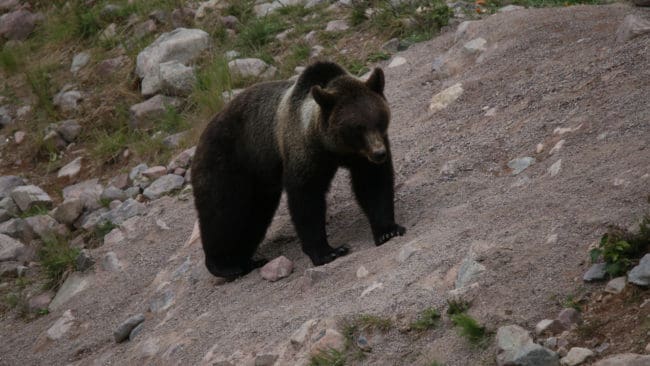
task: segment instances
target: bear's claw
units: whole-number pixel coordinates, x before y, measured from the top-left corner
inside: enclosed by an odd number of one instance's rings
[[[343,245],[333,249],[327,254],[314,259],[311,261],[316,265],[322,265],[333,261],[337,258],[345,255],[349,253],[349,247]]]
[[[400,225],[394,224],[393,226],[386,231],[385,231],[377,237],[376,238],[376,245],[380,245],[388,241],[394,237],[404,235],[406,229]]]

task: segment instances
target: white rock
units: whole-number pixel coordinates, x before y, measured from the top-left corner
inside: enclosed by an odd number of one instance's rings
[[[633,283],[640,286],[650,286],[650,254],[645,254],[640,261],[640,263],[636,266],[628,273],[628,278],[629,282]]]
[[[75,318],[72,314],[71,310],[66,310],[58,320],[47,330],[46,334],[48,339],[53,340],[58,340],[62,338],[71,328],[74,324]]]
[[[463,92],[462,83],[458,83],[448,88],[433,96],[430,104],[428,109],[432,112],[435,112],[444,109],[459,98]]]
[[[159,198],[162,196],[170,193],[181,188],[184,182],[184,177],[173,174],[167,174],[157,179],[143,191],[143,195],[149,199],[152,200]]]
[[[556,244],[558,239],[558,235],[556,234],[552,234],[548,236],[547,239],[546,243],[549,244]]]
[[[82,68],[86,65],[87,65],[90,60],[90,53],[86,52],[81,52],[74,55],[70,70],[72,73],[76,73]]]
[[[406,64],[407,62],[406,58],[398,56],[397,56],[393,58],[388,66],[388,68],[392,68],[400,66]]]
[[[369,271],[363,266],[360,266],[357,271],[356,274],[357,278],[361,279],[366,277],[369,275]]]
[[[503,7],[502,7],[497,10],[500,13],[502,13],[514,11],[526,9],[525,8],[524,6],[512,5],[508,5]]]
[[[159,64],[160,75],[159,76],[161,83],[161,89],[166,95],[181,96],[186,96],[190,94],[194,88],[196,81],[193,67],[188,67],[177,61],[173,60]]]
[[[536,153],[538,154],[542,152],[543,152],[545,146],[543,145],[545,144],[540,143],[536,145]]]
[[[485,51],[487,42],[484,38],[479,37],[472,40],[464,44],[464,46],[463,46],[465,50],[472,53]]]
[[[560,172],[562,159],[559,159],[549,167],[548,172],[551,177],[553,177],[555,176]]]
[[[347,21],[345,20],[334,20],[327,23],[325,31],[328,32],[337,32],[344,31],[349,29],[349,25]]]
[[[650,21],[643,18],[636,14],[629,14],[624,18],[623,22],[619,27],[616,33],[617,43],[621,43],[625,42],[634,38],[645,34],[650,33]]]
[[[517,175],[525,170],[531,165],[535,163],[536,161],[534,158],[530,157],[523,157],[521,158],[517,158],[512,160],[507,163],[507,165],[511,170],[512,168],[512,175]]]
[[[591,350],[584,348],[576,347],[572,347],[569,351],[567,355],[560,360],[562,366],[574,366],[582,364],[588,358],[593,356],[595,354]]]
[[[553,134],[560,135],[567,134],[565,133],[570,133],[574,132],[578,130],[582,127],[582,124],[579,125],[575,127],[570,127],[564,128],[558,127],[554,129]]]
[[[605,287],[604,291],[610,293],[614,294],[618,294],[622,292],[624,289],[626,285],[626,280],[627,280],[626,276],[622,276],[613,279],[609,281]]]
[[[275,76],[277,69],[274,67],[269,65],[261,59],[253,58],[246,58],[242,59],[238,59],[228,62],[228,66],[231,74],[241,77],[246,78],[254,77],[252,78],[260,78],[269,79]]]
[[[565,140],[563,139],[559,141],[554,145],[554,147],[549,151],[549,155],[552,155],[560,151],[563,146],[565,142]]]
[[[57,174],[57,178],[61,178],[70,179],[74,178],[80,174],[82,157],[78,157],[72,161],[64,166],[59,170]]]

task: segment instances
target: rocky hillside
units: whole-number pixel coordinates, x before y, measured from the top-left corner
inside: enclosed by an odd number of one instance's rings
[[[650,201],[650,108],[647,103],[650,84],[650,8],[623,4],[532,8],[489,2],[443,4],[429,1],[299,2],[105,2],[27,3],[0,0],[1,69],[3,85],[0,115],[2,130],[0,193],[0,336],[0,364],[103,365],[107,364],[304,365],[511,365],[649,365],[650,280],[650,216],[646,216]],[[335,59],[359,76],[375,65],[384,67],[393,120],[390,129],[396,173],[397,221],[407,227],[407,235],[375,248],[365,219],[353,200],[345,171],[338,173],[328,198],[328,232],[331,244],[348,243],[353,252],[325,266],[313,267],[301,250],[283,200],[260,251],[271,265],[226,284],[206,273],[195,221],[189,168],[196,139],[207,119],[241,88],[263,79],[290,78],[312,59]]]

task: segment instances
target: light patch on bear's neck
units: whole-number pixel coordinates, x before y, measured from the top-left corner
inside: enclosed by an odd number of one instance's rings
[[[315,100],[310,96],[302,103],[300,112],[301,120],[301,125],[304,131],[308,130],[311,125],[316,122],[318,109],[317,102],[316,104]]]

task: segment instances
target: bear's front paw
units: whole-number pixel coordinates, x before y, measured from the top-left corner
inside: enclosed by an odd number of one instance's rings
[[[388,241],[392,238],[398,236],[402,236],[407,231],[402,225],[394,224],[389,227],[381,231],[379,234],[375,235],[375,244],[378,246],[383,244]]]
[[[349,247],[344,245],[333,249],[328,253],[324,255],[312,256],[312,261],[315,266],[319,266],[333,261],[337,258],[345,255],[349,253]]]

